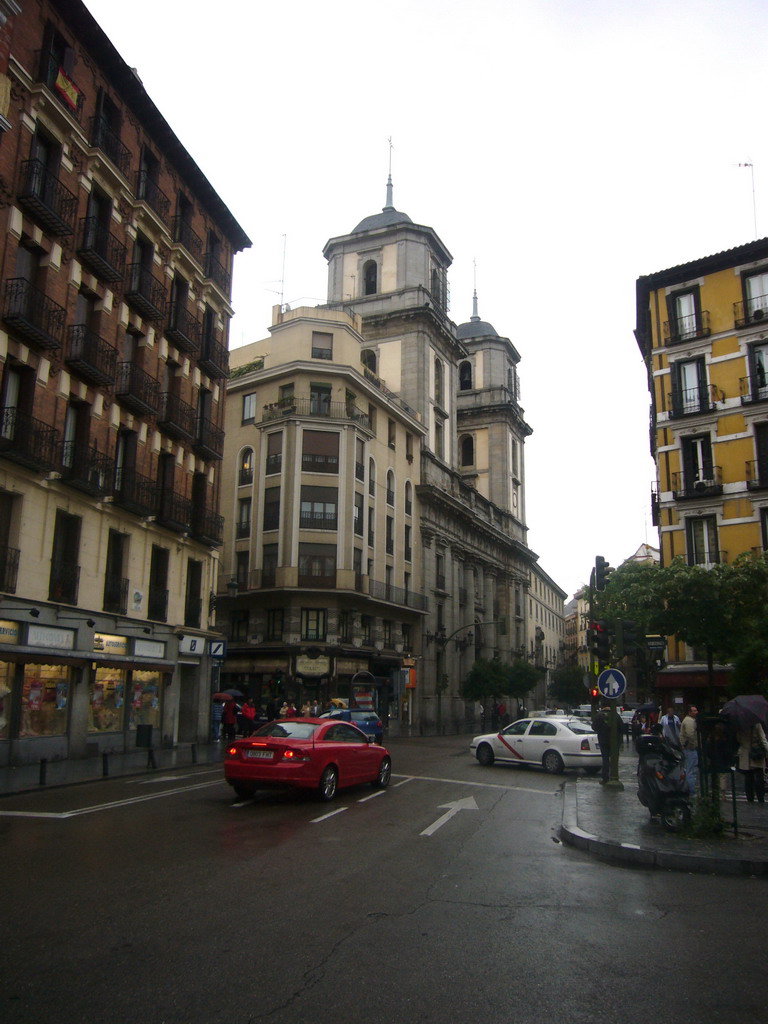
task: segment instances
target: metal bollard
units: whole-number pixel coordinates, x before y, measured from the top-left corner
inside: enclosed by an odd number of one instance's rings
[[[102,752],[102,773],[103,777],[109,777],[109,758],[107,752]]]
[[[195,743],[191,743],[191,755],[193,764],[197,764],[197,748]]]
[[[150,746],[148,749],[148,756],[147,767],[152,769],[156,769],[157,765],[154,753],[154,749]]]
[[[47,765],[47,758],[41,758],[39,768],[39,785],[43,787],[46,783]]]

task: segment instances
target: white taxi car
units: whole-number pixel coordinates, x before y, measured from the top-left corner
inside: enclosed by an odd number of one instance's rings
[[[546,772],[556,774],[567,768],[583,768],[587,773],[594,774],[601,770],[601,755],[597,737],[588,721],[562,716],[532,717],[515,721],[500,731],[474,737],[469,748],[482,766],[490,766],[498,762],[543,767]]]

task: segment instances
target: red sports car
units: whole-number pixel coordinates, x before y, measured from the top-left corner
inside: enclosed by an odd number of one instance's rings
[[[224,765],[226,780],[240,797],[251,796],[258,788],[285,787],[315,790],[323,800],[332,800],[338,788],[369,782],[381,788],[388,786],[391,775],[391,759],[387,749],[376,744],[352,723],[333,719],[300,718],[275,720],[259,728],[251,737],[234,741],[227,747]]]

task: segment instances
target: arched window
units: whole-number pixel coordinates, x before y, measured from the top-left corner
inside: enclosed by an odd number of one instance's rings
[[[387,474],[387,479],[386,500],[388,505],[394,506],[395,500],[395,479],[393,471],[389,470]]]
[[[239,477],[239,485],[242,486],[253,483],[254,461],[254,453],[252,448],[245,448],[241,455]]]
[[[377,364],[376,353],[372,350],[364,350],[361,354],[361,364],[376,374],[377,371]]]
[[[369,260],[364,265],[363,269],[364,295],[372,295],[377,293],[378,289],[378,270],[377,263],[373,260]]]
[[[444,403],[443,370],[442,362],[436,358],[434,364],[435,386],[435,402],[442,407]]]
[[[472,435],[465,435],[461,438],[460,447],[461,466],[470,466],[474,465],[474,440]]]
[[[468,361],[463,361],[459,367],[459,379],[460,391],[472,389],[473,385],[472,380],[472,364]]]

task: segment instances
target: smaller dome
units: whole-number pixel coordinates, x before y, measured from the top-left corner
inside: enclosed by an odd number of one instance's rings
[[[394,226],[398,224],[413,224],[411,218],[406,214],[398,211],[392,207],[384,207],[380,213],[364,218],[353,230],[353,234],[376,229]]]
[[[457,336],[461,340],[484,337],[499,337],[498,333],[491,324],[478,318],[473,318],[468,322],[463,323],[457,326]]]

